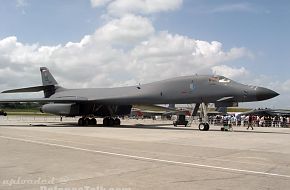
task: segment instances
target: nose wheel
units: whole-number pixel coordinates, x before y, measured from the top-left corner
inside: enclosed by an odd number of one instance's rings
[[[208,123],[200,123],[199,126],[199,130],[202,131],[208,131],[209,129],[210,128]]]

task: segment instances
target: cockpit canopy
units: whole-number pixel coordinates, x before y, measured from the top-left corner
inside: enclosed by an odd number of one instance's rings
[[[213,76],[209,78],[209,82],[212,83],[216,83],[227,84],[231,82],[231,80],[223,76]]]

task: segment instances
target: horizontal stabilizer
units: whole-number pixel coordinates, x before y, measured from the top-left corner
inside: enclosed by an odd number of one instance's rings
[[[53,85],[50,85],[46,86],[38,86],[23,88],[8,90],[1,92],[4,93],[17,93],[32,92],[37,92],[50,88],[55,86]]]

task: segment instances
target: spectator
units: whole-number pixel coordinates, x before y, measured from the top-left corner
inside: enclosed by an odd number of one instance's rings
[[[251,115],[249,115],[248,125],[247,130],[251,127],[253,131],[253,116]]]

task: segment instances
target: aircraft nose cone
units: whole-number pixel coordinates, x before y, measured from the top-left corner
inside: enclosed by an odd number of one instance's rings
[[[265,100],[275,97],[279,95],[278,93],[272,90],[266,88],[260,87],[258,87],[256,91],[256,97],[258,101]]]

